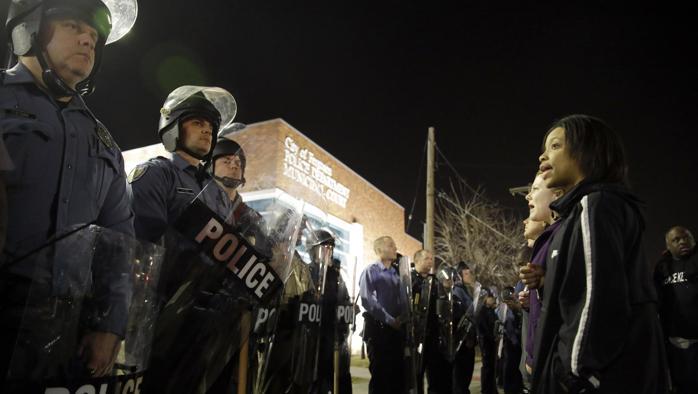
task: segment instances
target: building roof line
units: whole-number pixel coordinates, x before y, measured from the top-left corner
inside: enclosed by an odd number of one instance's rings
[[[312,144],[335,161],[337,163],[352,174],[358,177],[365,182],[376,191],[382,195],[396,205],[402,209],[404,215],[404,207],[363,177],[345,164],[340,160],[316,143],[310,138],[290,124],[282,118],[275,118],[269,120],[248,124],[248,126],[258,125],[262,125],[268,123],[281,122],[295,132],[296,132],[308,140]]]

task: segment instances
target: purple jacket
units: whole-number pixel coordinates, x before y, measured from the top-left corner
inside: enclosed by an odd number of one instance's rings
[[[530,366],[534,366],[534,361],[533,354],[534,354],[536,330],[541,311],[542,303],[542,294],[539,298],[539,292],[535,289],[531,289],[529,299],[530,299],[528,323],[526,349],[526,364]],[[533,258],[531,263],[535,265],[539,265],[545,268],[546,257],[550,243],[560,223],[558,220],[548,227],[536,240],[533,247]]]

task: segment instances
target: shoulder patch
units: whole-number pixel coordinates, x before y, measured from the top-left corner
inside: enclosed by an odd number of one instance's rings
[[[100,140],[107,148],[112,149],[118,148],[111,135],[104,125],[98,122],[95,127],[95,131],[97,135]]]
[[[132,169],[127,178],[128,183],[133,183],[139,179],[145,174],[149,167],[148,165],[144,163],[139,165]]]

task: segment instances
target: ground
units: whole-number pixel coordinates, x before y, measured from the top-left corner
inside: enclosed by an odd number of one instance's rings
[[[352,356],[351,369],[353,394],[364,394],[368,393],[368,383],[370,378],[370,374],[368,368],[368,358],[363,359],[359,356]],[[470,387],[470,391],[474,394],[480,392],[480,370],[481,364],[478,357],[476,360],[474,375]]]

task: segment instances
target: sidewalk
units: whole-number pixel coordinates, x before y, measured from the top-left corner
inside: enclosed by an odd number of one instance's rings
[[[352,365],[350,369],[352,377],[352,382],[353,394],[368,394],[368,383],[370,378],[370,374],[368,368],[361,365]],[[471,393],[475,394],[480,392],[480,373],[481,363],[476,360],[475,368],[470,387]],[[360,364],[356,363],[352,362],[352,364]]]

